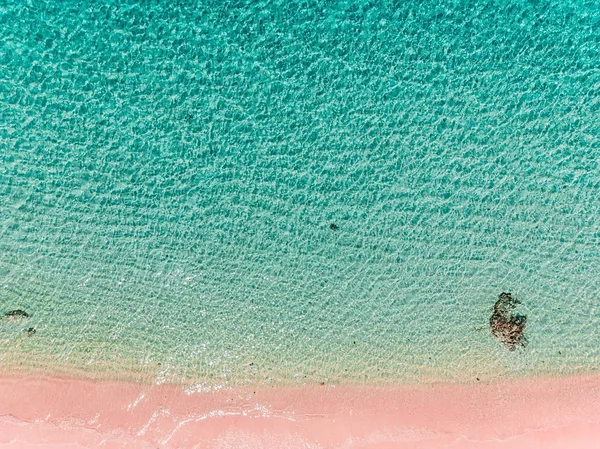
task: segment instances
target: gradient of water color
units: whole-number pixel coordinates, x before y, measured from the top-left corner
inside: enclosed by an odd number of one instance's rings
[[[162,2],[6,0],[0,10],[0,308],[23,308],[33,315],[27,321],[0,322],[0,371],[31,370],[113,378],[197,383],[203,385],[258,383],[470,381],[508,376],[595,370],[600,363],[600,52],[600,9],[594,1],[397,2],[195,1]],[[517,295],[528,318],[526,349],[510,352],[491,337],[487,323],[495,300],[503,290]],[[32,325],[38,332],[31,338],[23,331]]]

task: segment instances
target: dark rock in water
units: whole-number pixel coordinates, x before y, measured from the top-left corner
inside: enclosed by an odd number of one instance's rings
[[[337,225],[333,223],[331,223],[329,227],[330,227],[331,230],[336,231],[339,229]]]
[[[28,336],[30,337],[34,335],[35,335],[36,331],[37,330],[33,327],[30,327],[27,331]]]
[[[504,293],[499,294],[499,298],[494,306],[493,312],[490,318],[490,328],[493,336],[507,346],[511,352],[518,346],[525,347],[527,343],[527,339],[523,334],[527,321],[527,317],[523,315],[513,313],[515,308],[520,302],[510,293]]]
[[[8,312],[3,316],[10,318],[28,318],[29,314],[26,312],[20,309],[16,309]]]

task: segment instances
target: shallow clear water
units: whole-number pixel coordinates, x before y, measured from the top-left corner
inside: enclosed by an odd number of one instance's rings
[[[0,322],[0,369],[49,371],[93,376],[206,383],[399,382],[488,379],[506,376],[595,370],[600,363],[600,164],[600,9],[594,1],[464,3],[460,2],[271,2],[133,2],[58,1],[48,2],[5,1],[0,9],[0,304],[3,311],[21,308],[33,315],[28,320]],[[488,322],[495,300],[505,290],[521,299],[520,313],[527,315],[527,347],[511,352],[492,338]],[[28,338],[24,330],[33,326],[37,334]]]

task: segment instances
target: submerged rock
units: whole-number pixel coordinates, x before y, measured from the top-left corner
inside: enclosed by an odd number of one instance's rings
[[[502,292],[494,306],[493,312],[490,318],[490,327],[492,335],[506,346],[510,351],[514,351],[517,346],[525,347],[527,343],[527,339],[523,334],[527,321],[527,317],[523,315],[513,313],[515,308],[520,302],[510,293]]]
[[[37,330],[33,327],[30,327],[27,331],[28,336],[30,337],[34,335],[35,335],[36,331]]]
[[[16,309],[5,313],[4,317],[12,319],[24,318],[28,318],[29,314],[26,312],[20,309]]]

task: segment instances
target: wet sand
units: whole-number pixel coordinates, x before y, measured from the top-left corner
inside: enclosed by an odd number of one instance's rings
[[[387,387],[363,386],[327,386],[238,388],[213,391],[187,391],[180,386],[100,382],[62,378],[33,378],[5,377],[0,380],[0,448],[44,448],[120,447],[143,448],[350,448],[372,449],[405,448],[594,448],[600,440],[600,375],[587,375],[556,378],[533,378],[485,384]]]

